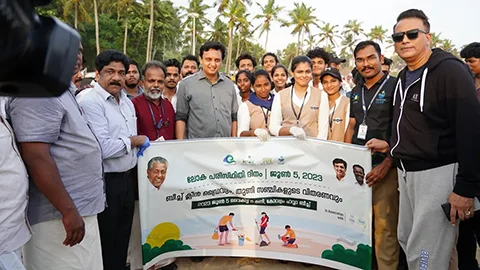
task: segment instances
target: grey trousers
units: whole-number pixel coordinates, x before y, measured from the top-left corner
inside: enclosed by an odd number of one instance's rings
[[[429,170],[414,172],[405,172],[399,168],[398,175],[400,198],[400,205],[398,229],[398,236],[399,242],[406,254],[409,269],[421,270],[428,269],[436,270],[449,269],[450,260],[454,252],[456,253],[455,245],[456,241],[457,227],[452,226],[446,217],[440,205],[446,203],[453,189],[457,172],[457,163],[448,165]]]

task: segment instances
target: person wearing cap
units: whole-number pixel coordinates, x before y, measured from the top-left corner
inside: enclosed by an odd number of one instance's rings
[[[342,87],[342,78],[340,73],[337,69],[329,67],[321,73],[320,78],[324,91],[328,94],[329,112],[329,120],[328,140],[344,142],[345,133],[348,126],[348,122],[350,113],[350,100],[346,96],[339,94]],[[327,100],[323,100],[323,102],[327,102]]]
[[[376,139],[390,141],[393,117],[393,98],[395,86],[395,81],[389,75],[382,73],[381,66],[383,58],[379,44],[372,41],[361,41],[354,50],[355,66],[362,78],[351,92],[350,101],[350,118],[344,142],[360,145],[364,145],[371,139]],[[378,269],[394,270],[398,269],[400,249],[397,236],[397,231],[399,208],[399,198],[397,174],[391,155],[374,152],[372,156],[372,170],[366,174],[366,184],[372,189],[373,215],[374,254],[378,265]]]
[[[336,53],[335,52],[331,52],[333,53],[330,53],[330,58],[328,63],[328,67],[336,68],[336,69],[340,70],[340,66],[342,63],[346,63],[346,60],[347,59],[338,57]]]

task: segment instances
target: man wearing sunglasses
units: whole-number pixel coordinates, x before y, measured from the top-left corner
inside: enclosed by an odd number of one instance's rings
[[[474,83],[466,65],[454,56],[439,49],[430,49],[431,36],[428,18],[421,10],[412,9],[404,12],[398,16],[392,37],[395,43],[395,50],[407,65],[399,74],[394,95],[394,112],[390,154],[394,158],[399,169],[400,210],[398,228],[399,242],[406,253],[409,269],[445,269],[449,263],[452,270],[457,268],[455,260],[449,260],[456,257],[455,242],[458,221],[473,217],[473,198],[476,194],[480,176],[480,145],[477,141],[480,134],[480,104],[476,97]],[[441,206],[447,202],[451,204],[450,223],[446,218]]]

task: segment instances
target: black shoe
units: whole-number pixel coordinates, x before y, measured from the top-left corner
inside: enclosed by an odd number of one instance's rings
[[[177,270],[178,268],[178,266],[174,263],[172,263],[168,265],[160,268],[160,270]]]
[[[303,266],[309,268],[307,267],[311,267],[314,265],[307,263],[302,263]]]
[[[199,263],[204,261],[204,257],[190,257],[190,259],[192,262]]]

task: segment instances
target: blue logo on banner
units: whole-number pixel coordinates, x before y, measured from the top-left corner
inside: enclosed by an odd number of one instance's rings
[[[236,162],[233,156],[231,155],[227,155],[223,160],[224,164],[227,165],[235,165],[236,163]]]

